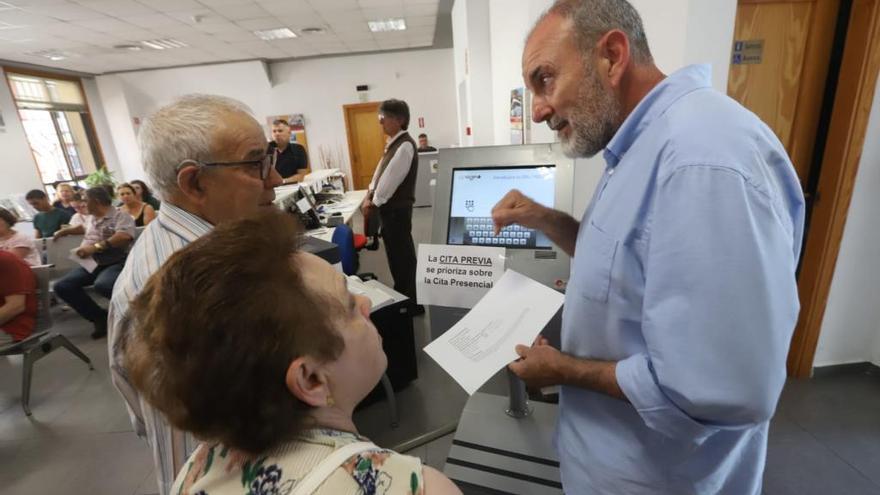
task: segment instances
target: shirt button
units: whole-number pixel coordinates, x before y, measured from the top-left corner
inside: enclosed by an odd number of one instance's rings
[[[614,174],[614,170],[616,170],[612,168],[608,170],[608,175],[610,176]]]

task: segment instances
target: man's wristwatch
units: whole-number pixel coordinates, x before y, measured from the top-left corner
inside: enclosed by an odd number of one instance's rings
[[[96,249],[96,252],[102,252],[107,249],[107,241],[101,241],[99,242],[94,244],[94,248]]]

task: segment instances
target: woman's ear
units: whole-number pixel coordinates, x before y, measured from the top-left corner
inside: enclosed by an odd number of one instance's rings
[[[295,397],[306,404],[315,407],[322,407],[327,406],[331,396],[326,374],[323,369],[313,358],[306,356],[295,359],[288,368],[285,379],[286,386]]]

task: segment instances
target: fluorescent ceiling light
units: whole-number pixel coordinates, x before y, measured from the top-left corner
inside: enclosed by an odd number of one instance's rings
[[[186,43],[173,39],[167,38],[169,39],[162,39],[146,40],[138,42],[145,47],[157,50],[161,50],[179,48],[187,47],[188,45]]]
[[[281,28],[253,31],[254,34],[261,39],[267,41],[296,38],[298,36],[291,29],[284,27],[286,28]]]
[[[72,54],[72,53],[55,50],[42,50],[28,53],[28,55],[41,57],[46,58],[53,61],[58,61],[66,59],[76,55]]]
[[[404,19],[400,18],[396,19],[392,18],[388,19],[373,21],[368,21],[369,28],[373,32],[378,32],[401,31],[406,30],[406,24]]]

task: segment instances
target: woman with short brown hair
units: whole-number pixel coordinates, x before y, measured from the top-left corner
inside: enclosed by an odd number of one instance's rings
[[[171,424],[204,440],[178,475],[173,493],[224,495],[253,493],[294,494],[314,482],[314,494],[412,494],[460,493],[444,475],[421,464],[420,460],[376,447],[358,435],[352,420],[353,409],[379,381],[387,364],[377,331],[369,319],[370,300],[348,293],[346,278],[317,256],[296,251],[297,228],[289,216],[278,212],[221,226],[172,256],[132,303],[131,316],[137,324],[125,347],[125,367],[135,386],[152,405],[165,414]]]

